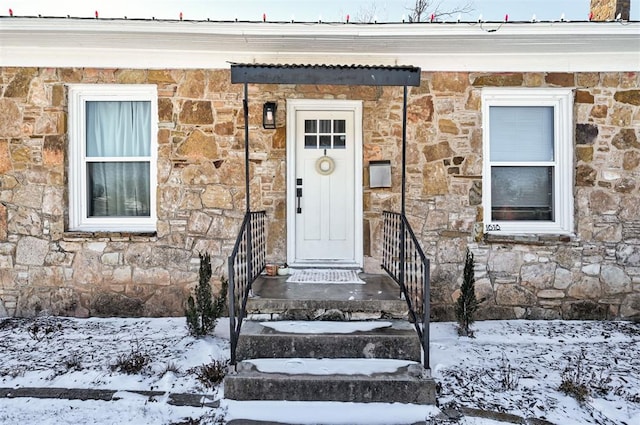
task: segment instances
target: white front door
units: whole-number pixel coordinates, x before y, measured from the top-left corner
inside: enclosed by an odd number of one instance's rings
[[[288,101],[288,116],[294,128],[288,128],[288,246],[288,262],[293,266],[338,266],[347,267],[362,266],[362,215],[361,154],[362,150],[361,131],[361,103],[350,101],[298,101]]]

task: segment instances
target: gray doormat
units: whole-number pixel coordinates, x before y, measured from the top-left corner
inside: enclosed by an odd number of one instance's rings
[[[286,282],[289,283],[325,283],[332,284],[347,283],[364,284],[365,282],[358,277],[358,273],[354,270],[320,269],[294,269]]]

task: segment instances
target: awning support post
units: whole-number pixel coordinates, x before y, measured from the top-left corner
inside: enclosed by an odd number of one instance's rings
[[[250,168],[249,155],[249,118],[248,95],[248,83],[244,82],[244,97],[243,101],[244,119],[245,144],[244,148],[245,152],[245,190],[246,206],[245,210],[249,214],[251,205],[250,200],[250,173],[249,166]]]
[[[403,88],[403,111],[402,134],[402,163],[401,194],[401,213],[404,217],[406,212],[406,207],[405,203],[406,199],[406,148],[407,118],[407,94],[408,92],[406,84]]]

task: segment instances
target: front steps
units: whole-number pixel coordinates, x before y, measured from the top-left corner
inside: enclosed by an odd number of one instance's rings
[[[427,384],[431,381],[423,377],[423,369],[419,363],[408,361],[398,363],[389,359],[350,359],[346,360],[326,359],[322,366],[304,365],[300,370],[288,371],[289,364],[281,361],[280,366],[262,371],[260,361],[275,359],[258,359],[240,362],[237,375],[228,376],[225,381],[225,397],[237,400],[277,400],[300,401],[333,401],[363,403],[381,402],[388,403],[435,404],[435,391],[430,391]],[[315,359],[289,359],[293,363],[306,363]],[[365,363],[372,360],[378,360],[378,364],[369,369]],[[325,374],[315,374],[314,368],[325,368]],[[356,373],[363,367],[367,369],[367,374]],[[332,364],[336,370],[331,372]],[[351,366],[351,372],[345,370]],[[376,367],[380,367],[381,371],[376,371]]]
[[[404,318],[407,314],[405,302],[397,298],[397,287],[382,276],[373,276],[374,284],[365,278],[367,285],[325,284],[286,284],[282,278],[262,278],[254,287],[255,297],[248,301],[248,316],[256,320],[244,320],[237,348],[238,369],[225,377],[224,390],[226,399],[242,401],[255,400],[330,401],[362,403],[387,403],[436,404],[436,384],[421,364],[422,352],[420,343],[412,324],[392,317]],[[283,318],[304,319],[284,321]],[[327,321],[327,311],[333,321]],[[264,319],[281,319],[272,322]]]
[[[352,327],[356,332],[344,333],[337,333],[328,329],[328,325],[341,326],[342,322],[306,322],[302,321],[270,322],[247,321],[243,324],[242,333],[237,349],[237,360],[257,358],[378,358],[410,360],[420,363],[421,359],[421,345],[411,324],[407,322],[395,320],[396,321],[350,322],[342,327]],[[358,323],[363,323],[366,330],[357,330]]]

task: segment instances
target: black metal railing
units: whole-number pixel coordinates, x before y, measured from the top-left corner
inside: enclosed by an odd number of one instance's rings
[[[423,362],[425,369],[430,369],[429,362],[429,331],[430,309],[430,262],[425,255],[406,217],[399,213],[383,211],[383,246],[382,267],[400,287],[402,297],[406,300],[409,310],[409,318],[414,324],[422,345],[424,355]]]
[[[228,297],[231,347],[231,364],[236,366],[236,350],[242,324],[246,311],[246,304],[252,290],[252,284],[263,271],[266,264],[266,234],[265,230],[266,216],[265,211],[246,213],[232,252],[228,260],[229,283],[228,290]]]

